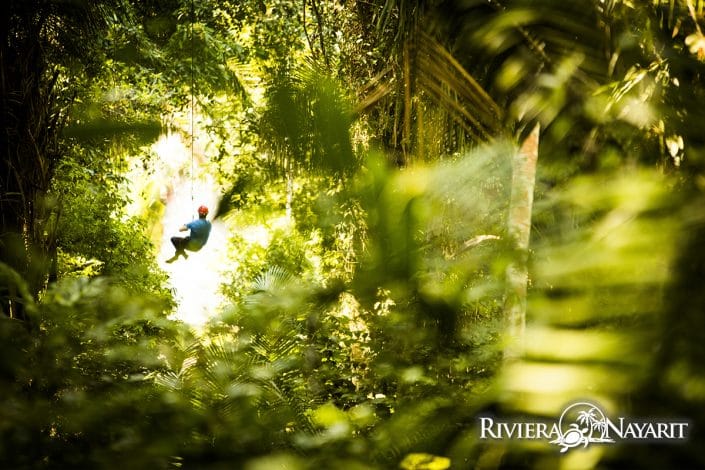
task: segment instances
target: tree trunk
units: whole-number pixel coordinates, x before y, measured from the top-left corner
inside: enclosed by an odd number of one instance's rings
[[[508,235],[513,244],[515,251],[514,258],[507,268],[506,275],[506,287],[504,305],[504,309],[506,332],[508,342],[505,348],[505,359],[510,360],[515,359],[522,354],[526,315],[526,303],[528,276],[527,263],[536,168],[537,162],[540,127],[538,123],[522,144],[518,152],[514,155],[512,165],[512,184],[508,223]]]
[[[46,15],[38,14],[25,4],[14,4],[15,15],[5,15],[0,24],[0,118],[2,125],[0,132],[0,260],[19,274],[35,297],[46,284],[49,265],[51,237],[47,223],[53,214],[47,198],[53,172],[58,154],[58,138],[63,119],[57,103],[55,85],[59,74],[49,72],[41,36]],[[23,305],[13,300],[8,287],[0,287],[0,308],[8,315],[25,319]]]

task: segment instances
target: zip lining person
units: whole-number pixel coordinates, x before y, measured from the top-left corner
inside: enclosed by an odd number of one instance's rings
[[[201,205],[197,210],[199,218],[190,222],[180,227],[179,231],[186,231],[190,230],[190,235],[185,237],[172,237],[171,241],[176,250],[174,256],[165,262],[172,263],[182,256],[186,259],[189,258],[185,250],[197,252],[207,243],[211,229],[211,223],[206,218],[209,212],[207,206]]]

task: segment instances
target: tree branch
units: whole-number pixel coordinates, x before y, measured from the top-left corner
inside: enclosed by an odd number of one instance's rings
[[[322,55],[327,68],[329,69],[330,65],[328,57],[326,51],[324,41],[323,23],[321,15],[318,7],[317,0],[311,0],[311,4],[314,11],[316,17],[319,35],[319,39],[321,50]]]

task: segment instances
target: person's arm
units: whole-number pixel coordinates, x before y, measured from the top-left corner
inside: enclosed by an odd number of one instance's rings
[[[184,225],[179,228],[179,230],[180,232],[187,231],[190,229],[186,226],[188,225]]]

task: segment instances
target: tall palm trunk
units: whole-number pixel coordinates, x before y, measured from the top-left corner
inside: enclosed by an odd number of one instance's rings
[[[515,252],[514,258],[507,268],[504,310],[508,343],[505,349],[505,359],[512,360],[522,354],[526,315],[526,302],[528,278],[528,270],[527,266],[536,168],[537,163],[540,128],[538,123],[522,144],[518,152],[514,155],[512,165],[512,183],[510,204],[508,220],[508,235],[514,246]]]

